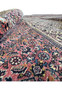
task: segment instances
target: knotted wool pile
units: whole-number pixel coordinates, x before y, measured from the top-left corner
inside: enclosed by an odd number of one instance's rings
[[[61,21],[56,21],[55,17],[51,16],[46,17],[45,15],[44,18],[41,14],[41,16],[23,16],[23,12],[17,9],[12,9],[14,10],[11,10],[0,12],[0,81],[62,81],[62,36]],[[60,26],[56,27],[56,24]]]

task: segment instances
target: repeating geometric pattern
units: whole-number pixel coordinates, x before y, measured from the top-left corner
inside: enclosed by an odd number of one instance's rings
[[[9,29],[8,30],[6,34],[7,35],[4,35],[0,43],[0,81],[62,81],[62,50],[58,48],[58,47],[54,45],[47,39],[39,33],[34,29],[27,24],[24,20],[20,20],[18,24],[17,22],[16,24],[13,28]]]

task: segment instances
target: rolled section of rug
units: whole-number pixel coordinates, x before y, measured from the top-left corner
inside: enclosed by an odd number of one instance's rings
[[[2,38],[4,34],[8,29],[9,25],[8,26],[8,21],[4,18],[0,17],[0,40]]]
[[[15,25],[21,22],[23,15],[22,11],[18,9],[11,9],[13,10],[9,10],[1,12],[0,13],[0,40],[2,38],[7,30],[14,27]]]
[[[10,28],[12,28],[15,24],[20,22],[22,20],[23,14],[21,10],[17,9],[11,9],[13,10],[9,10],[1,12],[0,16],[4,18],[8,21],[9,27]]]

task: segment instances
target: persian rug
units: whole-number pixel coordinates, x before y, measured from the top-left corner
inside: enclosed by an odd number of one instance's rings
[[[60,20],[61,16],[62,15],[58,16],[56,14],[56,17],[54,15],[50,16],[46,15],[41,16],[23,16],[23,12],[17,9],[12,9],[14,10],[11,10],[0,12],[0,81],[62,81],[62,39],[61,41],[62,36],[61,21],[57,19],[58,17]]]

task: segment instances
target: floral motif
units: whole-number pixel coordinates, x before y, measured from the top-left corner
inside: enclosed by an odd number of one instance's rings
[[[34,68],[33,66],[33,71],[35,75],[40,74],[41,74],[41,70],[40,66],[35,66]]]
[[[30,77],[31,76],[31,72],[30,71],[26,71],[25,76]]]
[[[12,67],[11,71],[14,73],[24,73],[27,68],[27,67],[22,66],[18,66],[16,67]]]
[[[39,61],[37,65],[33,66],[32,66],[31,70],[35,76],[44,76],[45,75],[45,71],[43,67],[43,62],[41,61]]]
[[[40,53],[39,54],[39,58],[42,60],[47,60],[51,57],[46,53],[42,52]]]
[[[13,56],[15,57],[10,57],[12,58],[8,61],[13,65],[17,65],[21,63],[21,58],[17,56]]]

